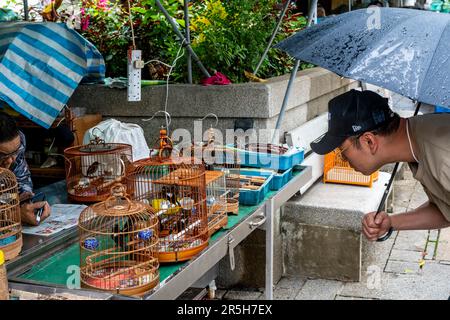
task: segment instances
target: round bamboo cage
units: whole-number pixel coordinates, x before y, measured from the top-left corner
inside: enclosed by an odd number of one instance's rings
[[[20,209],[20,203],[18,191],[18,185],[14,174],[10,171],[8,169],[0,168],[0,248],[4,253],[6,260],[10,260],[16,257],[21,251],[23,242],[22,237],[22,232]]]
[[[125,175],[127,166],[132,162],[132,145],[116,143],[105,143],[102,139],[96,138],[87,145],[77,146],[69,148],[64,151],[67,189],[69,201],[81,203],[92,203],[106,200],[110,195],[110,189],[116,183],[120,183]]]
[[[94,204],[84,210],[79,217],[80,277],[82,287],[107,291],[120,294],[141,296],[156,286],[159,282],[158,239],[158,220],[153,209],[149,205],[139,202],[130,200],[125,193],[125,186],[118,184],[112,187],[111,195],[106,201]]]
[[[153,156],[132,163],[127,171],[127,187],[132,199],[145,202],[154,208],[159,219],[159,261],[162,263],[188,260],[207,247],[209,239],[206,199],[205,170],[203,163],[190,157],[181,157],[172,151],[172,141],[166,136],[166,132],[163,127],[160,132],[160,143]]]

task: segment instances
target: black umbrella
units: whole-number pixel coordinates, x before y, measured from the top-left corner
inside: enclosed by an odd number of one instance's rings
[[[286,39],[275,46],[297,59],[309,62],[327,69],[345,77],[373,84],[390,90],[415,100],[435,105],[450,106],[450,15],[420,10],[392,8],[368,8],[354,11],[325,19],[319,24],[304,30]]]

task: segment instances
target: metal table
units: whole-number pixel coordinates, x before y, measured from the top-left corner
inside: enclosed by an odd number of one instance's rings
[[[215,240],[210,242],[209,246],[194,258],[184,264],[143,297],[143,299],[175,299],[216,266],[218,262],[228,254],[233,270],[234,260],[234,248],[255,230],[259,227],[266,229],[266,286],[265,295],[268,300],[273,299],[273,254],[274,216],[278,209],[282,206],[305,185],[312,179],[312,168],[308,166],[301,169],[281,190],[273,193],[261,203],[248,215],[244,217],[231,228],[220,234]],[[8,275],[10,282],[10,286],[40,292],[49,292],[49,287],[59,291],[75,292],[66,287],[57,285],[51,286],[31,280],[18,278],[36,263],[74,244],[78,238],[78,231],[75,227],[64,231],[53,237],[44,237],[24,235],[24,247],[19,257],[7,263]],[[50,204],[61,203],[68,203],[65,194],[65,185],[63,181],[45,188],[44,192],[47,193]],[[76,290],[85,294],[90,291],[98,298],[111,299],[134,299],[126,296],[89,290]]]

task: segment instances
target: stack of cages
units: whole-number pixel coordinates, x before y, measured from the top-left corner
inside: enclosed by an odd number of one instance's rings
[[[158,220],[153,209],[149,205],[139,202],[130,200],[126,195],[126,187],[120,184],[112,187],[111,195],[106,201],[94,204],[84,210],[79,217],[80,275],[82,287],[106,291],[124,295],[141,296],[156,286],[159,282],[158,239]]]
[[[98,137],[87,145],[78,146],[69,148],[64,151],[67,189],[69,200],[80,203],[92,203],[104,201],[110,196],[110,190],[113,185],[117,183],[121,183],[126,173],[126,168],[132,163],[132,146],[127,144],[113,143],[107,143]]]
[[[207,195],[206,200],[208,212],[208,224],[209,234],[211,235],[227,225],[228,221],[228,214],[238,215],[239,207],[239,184],[234,183],[234,176],[239,176],[240,168],[239,159],[237,151],[226,147],[215,142],[215,131],[211,127],[207,132],[207,142],[194,143],[191,148],[191,154],[197,159],[202,159],[206,170],[206,189]]]
[[[349,162],[343,159],[339,149],[335,149],[335,150],[325,155],[324,160],[324,168],[323,183],[338,183],[343,184],[358,185],[363,186],[372,187],[374,181],[378,180],[379,170],[367,176],[361,173],[356,171],[350,166]]]
[[[191,157],[183,157],[173,150],[173,145],[164,126],[160,131],[159,145],[150,157],[132,163],[127,171],[127,186],[132,199],[144,202],[152,206],[155,210],[159,220],[159,262],[166,263],[189,260],[208,246],[209,238],[206,199],[205,168],[201,161],[197,161]]]
[[[0,248],[4,253],[6,260],[10,260],[16,257],[21,251],[23,242],[22,237],[22,231],[20,209],[20,203],[18,191],[18,185],[14,174],[10,171],[8,169],[0,168]]]

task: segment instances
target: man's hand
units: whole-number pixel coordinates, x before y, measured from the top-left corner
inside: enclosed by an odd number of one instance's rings
[[[43,212],[41,216],[41,222],[45,220],[46,218],[50,216],[51,210],[49,204],[45,201],[40,202],[32,203],[26,202],[20,206],[21,215],[21,219],[22,223],[24,223],[35,226],[36,226],[40,223],[36,221],[36,216],[34,211],[35,209],[44,208]],[[32,194],[28,193],[25,195],[21,194],[20,197],[21,200],[31,198]]]
[[[371,241],[375,241],[379,238],[387,233],[392,225],[391,219],[389,215],[384,212],[380,212],[374,220],[376,212],[372,212],[365,215],[362,222],[363,232],[366,237]]]

